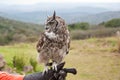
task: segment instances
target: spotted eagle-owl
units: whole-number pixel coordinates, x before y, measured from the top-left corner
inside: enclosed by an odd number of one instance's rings
[[[43,33],[42,33],[40,38],[38,42],[36,47],[39,54],[38,55],[38,59],[39,63],[44,63],[45,66],[44,71],[47,71],[48,70],[48,66],[47,65],[49,62],[51,60],[53,64],[52,63],[52,67],[56,70],[57,70],[57,67],[56,66],[61,63],[66,54],[70,53],[69,52],[70,43],[70,39],[69,32],[67,26],[65,22],[61,17],[57,16],[56,15],[55,10],[53,16],[47,18],[47,20],[45,24],[45,29]]]

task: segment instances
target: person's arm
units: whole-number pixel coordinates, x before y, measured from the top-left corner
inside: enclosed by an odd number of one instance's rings
[[[0,72],[0,80],[23,80],[24,76],[22,75],[15,75],[4,72]]]
[[[0,80],[45,80],[43,79],[44,77],[41,72],[32,73],[24,76],[22,75],[18,75],[12,74],[5,72],[0,72]]]
[[[44,80],[44,76],[43,76],[42,72],[38,72],[30,74],[29,74],[23,77],[25,78],[22,80]]]

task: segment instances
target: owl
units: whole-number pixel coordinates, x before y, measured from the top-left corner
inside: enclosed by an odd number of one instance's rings
[[[46,71],[47,72],[49,67],[48,64],[51,60],[52,62],[52,68],[56,70],[57,70],[57,65],[60,64],[66,55],[67,54],[69,53],[70,43],[70,37],[68,29],[66,24],[64,20],[65,19],[60,18],[62,17],[56,16],[56,14],[54,10],[53,16],[47,18],[46,22],[45,23],[45,29],[43,33],[42,33],[40,38],[37,44],[36,49],[37,47],[38,57],[38,62],[40,63],[44,63],[45,69],[44,67],[44,71]]]

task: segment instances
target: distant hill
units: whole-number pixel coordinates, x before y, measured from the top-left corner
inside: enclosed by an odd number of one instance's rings
[[[21,21],[26,22],[30,22],[40,24],[44,24],[48,14],[50,17],[53,13],[55,9],[57,15],[62,17],[69,25],[69,23],[84,22],[82,21],[87,22],[89,22],[93,24],[98,24],[104,21],[111,20],[109,19],[116,18],[120,18],[120,5],[119,1],[118,3],[88,3],[90,2],[81,3],[77,2],[73,3],[70,2],[66,3],[41,3],[26,5],[15,5],[11,4],[13,5],[2,4],[1,2],[0,7],[0,16],[6,17],[12,19]]]
[[[35,41],[38,37],[43,28],[42,27],[42,26],[37,24],[27,23],[22,22],[8,19],[6,18],[0,17],[0,45],[7,44],[11,42],[22,42],[31,41]]]
[[[94,15],[88,15],[88,16],[80,17],[78,18],[78,20],[76,20],[76,21],[80,21],[80,22],[88,22],[93,24],[98,24],[102,22],[105,22],[114,18],[120,18],[120,11],[109,11],[109,12],[103,12],[103,13],[94,14]],[[74,21],[75,21],[75,20]]]
[[[91,13],[85,12],[86,10],[83,12],[79,10],[78,11],[76,10],[70,12],[70,10],[62,12],[57,11],[59,12],[56,11],[57,15],[60,16],[65,19],[67,23],[71,23],[82,22],[88,22],[92,24],[98,24],[104,21],[107,21],[114,18],[120,18],[120,11],[110,11],[99,13],[94,13],[96,12]],[[47,14],[45,11],[35,11],[37,12],[33,12],[17,13],[11,14],[1,13],[0,15],[3,16],[7,17],[12,19],[19,20],[27,22],[37,23],[40,24],[44,24],[45,21],[47,17]],[[53,12],[48,12],[48,14],[51,13],[52,16],[52,13]],[[95,10],[94,8],[93,11]],[[84,9],[86,9],[85,7]]]
[[[49,7],[49,9],[44,9],[44,5],[42,10],[42,8],[41,8],[39,4],[38,5],[34,5],[33,7],[37,6],[37,8],[31,9],[29,9],[29,7],[33,8],[31,6],[27,7],[29,6],[22,6],[18,7],[12,6],[12,8],[4,10],[5,6],[3,9],[3,13],[1,8],[0,16],[7,17],[13,19],[22,21],[27,22],[37,23],[40,24],[44,24],[45,21],[47,17],[47,15],[51,16],[52,15],[54,10],[55,10],[57,15],[60,16],[65,19],[67,23],[76,22],[78,22],[81,17],[95,14],[103,12],[108,11],[107,9],[96,7],[87,6],[83,6],[71,7],[69,3],[69,5],[65,5],[63,6],[68,6],[71,8],[64,8],[66,7],[60,8],[56,8],[53,4],[53,7],[52,7],[48,5]],[[21,7],[26,10],[23,11],[21,10]]]

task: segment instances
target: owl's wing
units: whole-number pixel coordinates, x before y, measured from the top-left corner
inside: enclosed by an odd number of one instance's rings
[[[41,34],[40,38],[36,46],[37,51],[40,52],[41,49],[44,43],[44,38],[45,38],[44,34]]]
[[[67,49],[66,54],[70,53],[69,52],[70,44],[70,35],[68,33],[67,40]]]

